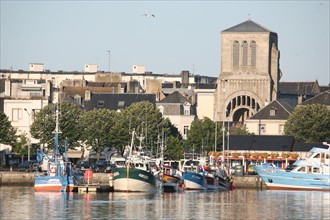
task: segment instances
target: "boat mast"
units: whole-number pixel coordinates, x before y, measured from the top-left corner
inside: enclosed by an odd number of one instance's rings
[[[131,157],[132,155],[132,151],[134,143],[134,139],[135,131],[133,128],[132,134],[131,143],[129,151],[129,153],[128,157]]]
[[[59,175],[59,164],[58,160],[59,148],[58,150],[59,146],[59,137],[58,137],[61,132],[59,128],[59,111],[57,107],[56,112],[56,125],[55,129],[53,133],[55,134],[55,144],[53,152],[53,156],[55,160],[56,170],[56,175]]]

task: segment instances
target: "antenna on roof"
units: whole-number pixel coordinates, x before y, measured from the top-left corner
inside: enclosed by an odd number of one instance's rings
[[[250,19],[250,13],[248,15],[249,17],[249,21]]]

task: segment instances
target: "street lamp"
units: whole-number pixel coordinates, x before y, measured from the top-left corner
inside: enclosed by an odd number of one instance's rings
[[[26,112],[27,113],[29,117],[28,124],[29,124],[28,137],[29,141],[28,139],[28,161],[30,161],[30,146],[31,140],[30,125],[30,114],[26,108],[24,108],[24,112],[25,110]]]
[[[110,72],[110,52],[112,51],[108,50],[107,53],[108,51],[109,56],[108,60],[109,58],[108,63],[108,72]]]

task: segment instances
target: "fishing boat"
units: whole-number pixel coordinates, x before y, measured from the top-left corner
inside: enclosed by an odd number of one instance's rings
[[[115,167],[113,175],[113,181],[114,191],[129,192],[154,192],[158,190],[158,187],[155,174],[149,157],[143,155],[143,152],[141,152],[141,144],[138,151],[133,152],[134,137],[135,133],[133,130],[131,144],[129,150],[129,154],[126,161],[125,167]]]
[[[42,191],[47,192],[68,192],[73,191],[74,186],[73,177],[71,170],[71,163],[66,159],[65,154],[60,155],[59,150],[59,141],[58,134],[60,133],[59,128],[59,121],[58,117],[59,113],[57,109],[56,114],[56,127],[54,132],[55,136],[55,144],[52,157],[47,159],[48,161],[47,165],[47,169],[45,175],[40,175],[36,174],[34,180],[34,189],[38,192]],[[38,157],[40,161],[44,157],[48,157],[47,155],[39,154]],[[65,146],[66,149],[66,143]]]
[[[200,160],[196,159],[192,159],[190,160],[184,159],[182,162],[183,179],[184,187],[185,190],[206,190],[207,188],[207,181],[205,177],[205,172],[201,169]]]
[[[310,150],[309,155],[306,159],[302,160],[297,160],[293,165],[294,168],[291,171],[287,172],[284,170],[277,168],[271,164],[262,164],[258,166],[254,166],[255,169],[270,190],[305,190],[326,191],[330,191],[330,147],[327,149],[315,147]]]
[[[162,169],[161,176],[162,188],[163,192],[178,192],[182,184],[182,180],[181,179],[182,175],[181,172],[168,165],[164,165]]]

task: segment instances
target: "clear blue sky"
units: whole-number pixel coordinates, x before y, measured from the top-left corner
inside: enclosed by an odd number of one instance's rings
[[[155,73],[179,73],[183,70],[188,70],[197,74],[209,76],[218,76],[220,72],[221,31],[240,23],[249,19],[249,13],[252,20],[277,33],[279,38],[279,48],[281,53],[280,66],[283,73],[282,81],[312,81],[317,79],[321,85],[328,85],[330,77],[329,59],[329,13],[330,9],[329,1],[8,1],[0,0],[1,12],[1,50],[0,69],[28,70],[29,63],[44,63],[45,69],[71,71],[82,71],[85,64],[99,64],[99,70],[108,70],[108,56],[107,49],[111,51],[110,59],[111,71],[126,72],[132,72],[132,65],[146,65],[146,71],[151,71]],[[149,18],[141,15],[147,13],[156,15]]]

